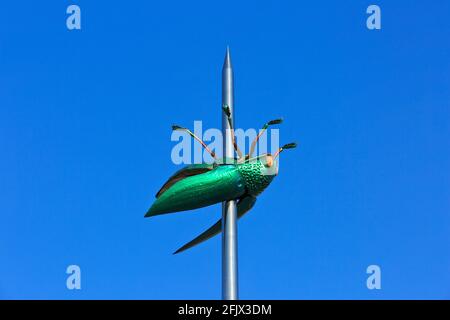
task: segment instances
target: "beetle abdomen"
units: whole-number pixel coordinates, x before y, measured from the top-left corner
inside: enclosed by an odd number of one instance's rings
[[[233,165],[223,165],[205,173],[187,177],[175,183],[157,198],[150,209],[145,216],[147,217],[166,213],[189,210],[207,206],[224,201],[235,199],[241,196],[245,193],[245,183],[237,167]]]

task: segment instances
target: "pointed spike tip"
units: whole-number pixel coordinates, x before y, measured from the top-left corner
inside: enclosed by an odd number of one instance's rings
[[[227,46],[224,62],[223,68],[230,68],[232,67],[231,62],[231,57],[229,47]]]

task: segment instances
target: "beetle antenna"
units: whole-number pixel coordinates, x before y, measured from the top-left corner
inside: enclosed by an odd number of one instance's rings
[[[281,118],[279,119],[275,119],[270,121],[265,124],[264,125],[257,136],[252,143],[251,146],[250,150],[247,156],[245,157],[248,159],[251,157],[256,147],[256,145],[259,139],[269,126],[282,123],[283,119]]]
[[[242,153],[240,149],[239,149],[235,140],[234,127],[233,129],[231,118],[231,111],[229,106],[227,105],[223,105],[222,107],[223,111],[227,117],[228,122],[231,130],[232,140],[233,146],[235,150],[238,155],[238,158],[242,159]]]
[[[175,130],[187,132],[189,135],[199,142],[212,157],[217,160],[215,153],[216,152],[211,151],[203,141],[192,132],[188,129],[177,125],[172,125],[172,130],[176,131]]]
[[[278,149],[278,151],[273,155],[273,159],[275,160],[283,150],[296,148],[297,146],[297,144],[295,143],[290,143],[286,144]]]

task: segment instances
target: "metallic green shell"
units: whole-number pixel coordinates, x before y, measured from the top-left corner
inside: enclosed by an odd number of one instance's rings
[[[193,176],[187,177],[177,182],[168,189],[157,198],[145,216],[147,217],[166,213],[189,210],[207,206],[224,201],[241,197],[246,192],[244,180],[239,172],[238,167],[234,165],[223,165],[217,167],[211,171]]]

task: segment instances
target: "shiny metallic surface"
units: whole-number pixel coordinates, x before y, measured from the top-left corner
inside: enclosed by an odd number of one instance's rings
[[[238,300],[238,273],[237,250],[237,220],[236,201],[227,201],[222,203],[222,300]],[[227,47],[225,59],[222,71],[222,105],[228,105],[231,110],[232,125],[234,126],[234,108],[233,85],[233,72],[229,48]],[[224,157],[229,158],[234,158],[234,151],[232,139],[232,133],[225,113],[221,111],[222,117],[222,129],[224,140],[223,151],[224,149]]]

